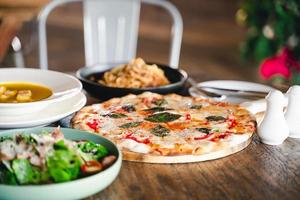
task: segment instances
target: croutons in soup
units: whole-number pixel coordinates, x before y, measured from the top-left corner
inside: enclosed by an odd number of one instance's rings
[[[53,94],[52,93],[51,89],[45,86],[40,85],[32,83],[22,82],[8,82],[4,83],[0,83],[0,103],[22,103],[38,101],[45,99],[51,96]]]

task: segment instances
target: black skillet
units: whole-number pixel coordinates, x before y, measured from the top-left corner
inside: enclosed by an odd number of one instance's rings
[[[172,68],[168,66],[160,64],[157,64],[159,68],[161,68],[170,82],[170,84],[158,87],[146,88],[122,88],[110,87],[97,82],[97,80],[102,79],[103,74],[119,64],[111,64],[109,65],[104,65],[100,66],[100,65],[82,68],[77,71],[76,76],[83,84],[84,89],[92,96],[97,98],[101,100],[106,100],[110,98],[124,96],[128,94],[139,94],[148,91],[161,94],[175,93],[182,90],[188,77],[187,73],[183,70],[177,69]]]

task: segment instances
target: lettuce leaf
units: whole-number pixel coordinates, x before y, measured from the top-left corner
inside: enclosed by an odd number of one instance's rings
[[[51,178],[56,182],[63,182],[67,181],[72,180],[78,177],[80,170],[81,162],[79,158],[73,151],[69,150],[59,149],[60,150],[55,150],[52,155],[47,158],[46,163]]]

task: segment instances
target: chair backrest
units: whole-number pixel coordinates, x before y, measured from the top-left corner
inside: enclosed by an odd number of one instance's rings
[[[39,61],[41,69],[48,69],[46,25],[48,15],[57,7],[64,4],[74,2],[83,2],[84,24],[84,35],[85,57],[86,65],[89,66],[97,64],[116,63],[126,62],[135,57],[136,53],[140,12],[140,4],[143,3],[162,7],[170,13],[173,21],[171,35],[171,43],[169,65],[176,68],[178,65],[179,60],[183,28],[181,15],[173,4],[164,0],[54,0],[45,6],[41,11],[38,17],[39,47]]]
[[[121,63],[129,60],[136,55],[138,27],[139,23],[140,3],[136,1],[129,3],[123,0],[105,1],[91,0],[83,2],[84,12],[84,37],[86,66],[89,66],[98,63],[106,63],[110,62],[117,63]]]

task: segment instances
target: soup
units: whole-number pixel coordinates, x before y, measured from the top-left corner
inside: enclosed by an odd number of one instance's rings
[[[53,91],[49,88],[45,86],[33,83],[25,82],[7,82],[5,83],[0,83],[0,103],[22,103],[39,101],[47,98],[51,96]]]

